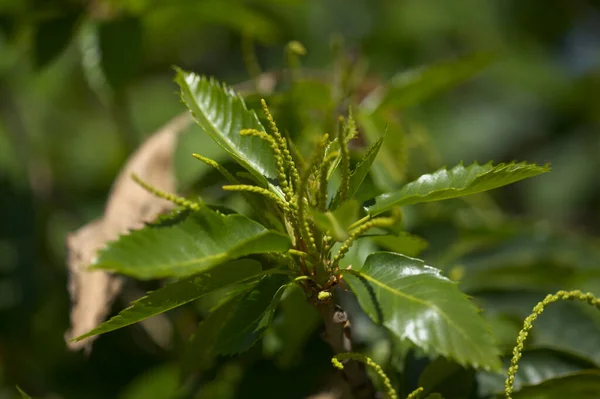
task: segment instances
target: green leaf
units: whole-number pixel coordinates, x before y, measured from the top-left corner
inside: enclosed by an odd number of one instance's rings
[[[206,133],[230,154],[234,159],[254,176],[260,182],[275,188],[267,179],[277,179],[278,175],[274,156],[268,143],[256,137],[244,136],[239,135],[242,129],[255,129],[261,131],[265,130],[254,111],[248,110],[242,98],[231,89],[211,79],[177,69],[176,81],[181,88],[181,98],[193,115],[197,123],[203,128]]]
[[[385,136],[385,132],[367,151],[360,161],[358,163],[351,173],[349,179],[349,188],[347,198],[350,199],[356,194],[362,183],[368,174],[382,145]],[[338,190],[330,206],[330,210],[335,210],[339,205],[341,192]]]
[[[424,388],[423,395],[433,392],[443,395],[446,399],[461,399],[470,397],[474,387],[475,379],[475,373],[473,369],[466,369],[455,363],[443,357],[438,357],[429,364],[423,371],[419,377],[418,385]]]
[[[512,399],[597,399],[600,391],[600,370],[594,369],[571,374],[566,376],[550,380],[538,385],[525,387],[518,391],[512,394]],[[499,394],[499,398],[504,396]]]
[[[433,393],[429,395],[424,399],[445,399],[441,394],[437,393]]]
[[[135,301],[131,305],[109,320],[84,335],[77,337],[75,341],[112,331],[138,322],[150,317],[167,311],[183,305],[221,288],[244,281],[252,281],[252,277],[259,278],[261,274],[261,264],[256,261],[245,259],[224,264],[209,271],[201,274],[171,283]]]
[[[210,367],[213,359],[217,354],[214,346],[229,319],[239,305],[249,289],[246,289],[239,292],[228,300],[214,308],[203,321],[199,324],[198,328],[186,346],[182,359],[182,376],[186,379],[194,370],[204,370]]]
[[[22,399],[32,399],[29,395],[22,390],[19,386],[16,386],[17,391],[19,392]]]
[[[287,287],[288,277],[280,275],[267,275],[259,283],[242,297],[238,306],[220,331],[219,337],[215,345],[214,349],[217,353],[224,354],[236,354],[248,350],[262,335],[269,326],[273,317],[275,310],[284,291]]]
[[[149,225],[142,229],[120,237],[118,241],[110,243],[100,254],[94,268],[110,270],[141,279],[147,279],[169,277],[183,277],[206,271],[211,268],[225,262],[248,255],[273,252],[286,252],[291,244],[288,236],[275,231],[268,230],[256,222],[240,214],[223,215],[204,207],[196,212],[184,211],[173,216],[170,220]]]
[[[436,353],[455,360],[462,365],[480,366],[489,369],[498,369],[500,365],[497,349],[491,332],[475,306],[457,287],[455,283],[440,275],[440,271],[432,267],[425,266],[423,261],[398,254],[386,252],[377,252],[370,255],[360,271],[349,271],[345,277],[356,295],[361,306],[374,321],[386,327],[400,339],[407,339],[427,353]]]
[[[283,369],[302,364],[303,356],[302,350],[310,336],[319,325],[322,319],[314,307],[307,300],[304,291],[297,285],[292,285],[285,293],[281,300],[278,312],[273,321],[272,327],[265,336],[263,346],[267,355],[273,356],[277,366]]]
[[[428,242],[419,236],[413,235],[406,232],[403,232],[398,235],[389,235],[372,237],[372,240],[378,245],[389,251],[394,252],[413,257],[417,256],[428,247]]]
[[[322,231],[330,235],[337,241],[345,241],[349,236],[348,228],[357,218],[360,206],[357,201],[351,200],[343,203],[339,208],[334,211],[328,211],[324,213],[311,209],[311,216],[312,216],[316,226]]]
[[[179,379],[179,370],[172,364],[166,364],[152,369],[136,377],[119,395],[119,399],[145,399],[149,398],[158,399],[176,399],[181,397],[181,390]]]
[[[561,301],[548,306],[542,315],[535,320],[533,333],[529,337],[526,344],[526,348],[546,348],[558,350],[581,358],[600,366],[600,311],[583,303]],[[537,293],[513,291],[500,291],[478,293],[476,299],[488,316],[509,316],[519,321],[519,329],[522,325],[522,321],[531,313],[533,307],[546,296],[546,292]]]
[[[562,352],[551,350],[535,350],[531,351],[524,351],[523,356],[519,362],[519,369],[515,377],[514,389],[518,390],[525,386],[536,385],[555,378],[564,376],[590,368],[593,365]],[[504,392],[506,375],[503,373],[491,373],[482,371],[478,373],[478,394],[486,396]],[[510,366],[510,358],[508,355],[504,360],[504,364],[505,370]]]
[[[34,43],[35,63],[37,68],[42,68],[48,65],[62,53],[68,45],[73,35],[80,12],[77,8],[72,10],[67,10],[64,14],[55,16],[41,21],[36,28],[34,36]]]
[[[455,86],[471,77],[489,65],[493,59],[492,55],[484,53],[438,63],[401,73],[392,78],[388,86],[378,88],[363,100],[361,107],[372,112],[378,108],[390,106],[401,109],[418,104],[431,97]]]
[[[398,191],[383,194],[375,198],[375,204],[367,207],[367,211],[372,215],[376,215],[386,211],[395,206],[405,205],[456,198],[497,188],[550,171],[549,166],[540,166],[523,162],[519,163],[501,164],[493,166],[491,162],[484,165],[475,163],[467,167],[460,164],[449,170],[443,168],[432,174],[422,175],[418,180],[408,183]]]
[[[134,78],[138,71],[141,63],[143,46],[142,39],[143,34],[141,20],[137,17],[124,15],[109,20],[103,21],[98,24],[98,42],[100,53],[102,70],[109,84],[115,89],[120,89],[130,82]]]

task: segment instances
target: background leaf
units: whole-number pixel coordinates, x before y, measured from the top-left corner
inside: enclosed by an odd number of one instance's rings
[[[302,364],[303,358],[303,350],[310,335],[320,324],[322,320],[319,314],[314,307],[309,303],[303,290],[298,285],[291,285],[285,292],[280,302],[280,306],[272,324],[272,327],[265,336],[263,346],[268,354],[272,354],[276,363],[281,367],[286,368]]]
[[[500,365],[498,353],[491,331],[475,307],[453,282],[440,275],[439,270],[425,265],[423,261],[398,254],[383,252],[376,252],[368,257],[360,272],[353,271],[345,275],[361,306],[376,323],[381,323],[400,339],[407,339],[428,353],[437,353],[455,360],[460,364],[478,366],[494,369],[498,369]]]
[[[143,36],[141,20],[135,16],[124,15],[116,18],[100,22],[98,25],[98,42],[100,50],[101,62],[102,69],[109,84],[115,89],[121,89],[132,80],[137,73],[141,63],[143,52],[143,44],[142,40]]]
[[[119,399],[146,399],[150,398],[159,399],[175,399],[179,398],[181,394],[181,390],[179,378],[179,370],[172,364],[167,364],[152,369],[135,378],[119,395]]]
[[[172,276],[182,277],[205,271],[224,262],[252,254],[287,251],[291,244],[288,236],[268,229],[248,218],[239,214],[223,215],[204,207],[195,212],[184,211],[174,215],[168,220],[149,225],[140,230],[134,231],[107,246],[100,254],[94,268],[106,269],[143,279],[158,278]]]
[[[566,353],[554,350],[535,350],[531,351],[524,351],[523,356],[519,362],[519,370],[515,377],[515,390],[518,390],[525,386],[533,386],[555,378],[561,377],[588,369],[593,365],[588,362],[583,361]],[[479,394],[485,396],[502,393],[504,390],[506,377],[505,373],[492,373],[481,371],[477,377]],[[510,366],[510,358],[507,356],[504,360],[504,364],[505,370]]]
[[[257,279],[261,269],[260,262],[245,259],[224,264],[212,269],[211,271],[171,283],[133,302],[131,306],[122,311],[116,316],[110,319],[88,333],[76,338],[77,341],[90,336],[106,333],[138,322],[147,318],[167,311],[183,305],[214,291],[250,278],[255,275]]]
[[[375,198],[375,204],[367,207],[367,211],[372,215],[376,215],[390,209],[394,206],[406,205],[455,198],[493,189],[550,171],[548,166],[539,166],[534,164],[522,163],[499,164],[494,167],[491,162],[482,166],[476,163],[466,167],[460,164],[449,170],[441,169],[432,174],[422,175],[418,180],[408,183],[397,191],[383,194]]]
[[[253,111],[247,109],[243,99],[231,89],[213,80],[177,69],[176,81],[181,89],[181,98],[193,115],[195,119],[208,135],[226,150],[237,161],[261,182],[267,185],[267,179],[276,179],[278,175],[275,164],[274,156],[268,143],[256,137],[240,136],[240,129],[256,129],[264,132],[264,128]]]
[[[429,364],[423,371],[419,377],[418,386],[425,388],[422,395],[434,392],[442,395],[447,399],[462,399],[471,397],[475,381],[474,379],[475,371],[471,369],[467,369],[443,357],[438,357]]]
[[[598,392],[600,392],[600,370],[588,370],[550,380],[538,385],[525,387],[512,395],[512,399],[562,399],[566,398],[573,399],[594,399],[598,398]]]
[[[38,24],[33,38],[34,42],[35,64],[37,68],[43,68],[49,64],[65,50],[72,38],[78,18],[81,10],[72,9],[64,13],[64,14],[41,20]]]
[[[362,107],[371,111],[381,107],[392,106],[399,110],[419,103],[464,81],[479,72],[491,63],[493,56],[481,53],[470,56],[447,61],[400,73],[392,78],[388,85],[380,87],[363,100]]]
[[[16,386],[16,388],[20,395],[22,399],[32,399],[29,395],[22,390],[19,386]]]

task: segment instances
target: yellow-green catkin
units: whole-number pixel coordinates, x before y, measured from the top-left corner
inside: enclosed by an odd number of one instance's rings
[[[201,205],[199,203],[188,200],[184,198],[171,193],[168,193],[157,188],[144,181],[138,176],[136,174],[132,174],[131,177],[134,181],[147,191],[157,197],[164,199],[182,207],[195,211],[199,210]]]
[[[276,202],[283,210],[287,212],[289,211],[289,207],[287,203],[281,199],[276,195],[270,191],[261,187],[249,185],[227,185],[222,187],[223,190],[230,191],[241,191],[255,193],[266,197]]]
[[[289,172],[290,178],[291,190],[298,186],[300,180],[299,173],[297,169],[293,158],[289,148],[288,147],[287,140],[281,134],[278,128],[272,115],[269,110],[265,100],[261,98],[261,104],[263,108],[263,111],[269,123],[270,128],[282,152],[285,159],[286,166]]]
[[[339,129],[338,137],[340,149],[341,161],[341,173],[340,196],[340,201],[346,201],[349,189],[350,162],[346,139],[346,133],[349,131],[346,129]]]
[[[417,399],[424,390],[424,388],[422,387],[420,387],[418,388],[412,392],[407,396],[407,399]]]
[[[390,380],[379,365],[370,358],[364,355],[350,352],[346,353],[341,353],[336,355],[332,358],[332,362],[333,366],[341,370],[345,369],[341,361],[349,359],[365,363],[368,366],[374,369],[375,373],[379,375],[382,380],[385,387],[386,387],[387,393],[390,399],[398,399],[397,394],[392,385]]]
[[[339,263],[341,260],[349,250],[357,238],[366,231],[372,228],[377,227],[388,227],[393,225],[396,223],[396,219],[392,218],[386,218],[382,217],[369,220],[360,225],[350,233],[349,239],[346,239],[334,257],[332,262],[331,269],[334,270],[338,268]]]
[[[195,153],[193,153],[192,156],[218,171],[222,175],[232,184],[239,184],[239,181],[225,168],[217,162],[211,159]]]
[[[518,363],[521,357],[524,347],[524,343],[527,338],[530,331],[533,327],[533,323],[542,313],[548,305],[559,300],[576,300],[581,301],[600,309],[600,300],[590,293],[584,293],[578,290],[568,291],[561,290],[554,294],[549,294],[533,308],[533,312],[525,319],[522,330],[518,333],[517,343],[513,350],[513,354],[505,383],[505,395],[506,399],[511,399],[514,386],[515,376],[518,370]]]
[[[298,223],[301,234],[304,238],[309,249],[316,254],[317,251],[316,242],[311,230],[305,210],[308,203],[309,192],[308,188],[310,178],[312,174],[318,172],[318,162],[323,158],[324,146],[328,139],[328,134],[325,134],[320,143],[319,148],[313,159],[303,172],[300,178],[300,181],[295,194],[295,202],[297,206]]]

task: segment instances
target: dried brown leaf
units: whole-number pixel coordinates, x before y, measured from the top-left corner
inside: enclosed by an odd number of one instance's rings
[[[67,237],[69,276],[69,291],[73,305],[71,313],[71,328],[65,335],[68,347],[73,350],[85,349],[89,353],[94,337],[77,342],[68,341],[96,327],[106,318],[112,303],[122,286],[121,278],[105,271],[97,270],[91,271],[86,268],[92,264],[97,253],[109,241],[115,240],[123,233],[143,227],[144,223],[151,221],[159,214],[172,209],[172,204],[147,192],[133,181],[130,177],[133,172],[157,188],[169,192],[175,191],[175,178],[173,168],[173,158],[178,134],[193,122],[191,117],[187,112],[176,117],[146,140],[130,158],[120,172],[114,183],[108,198],[103,217],[87,224]]]

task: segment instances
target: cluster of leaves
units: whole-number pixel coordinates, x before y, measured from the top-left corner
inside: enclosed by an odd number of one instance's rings
[[[441,355],[462,365],[497,371],[500,367],[499,352],[489,327],[472,302],[440,271],[405,253],[376,251],[368,255],[365,262],[344,267],[342,261],[355,242],[372,239],[408,237],[402,228],[400,206],[460,197],[500,187],[548,171],[548,167],[525,163],[460,165],[424,175],[394,191],[380,194],[360,205],[357,195],[382,146],[383,136],[376,140],[357,163],[351,164],[347,147],[358,134],[353,117],[336,125],[334,138],[324,134],[309,158],[305,159],[289,138],[282,135],[263,101],[268,130],[239,95],[225,86],[209,79],[178,70],[176,82],[180,85],[182,99],[206,134],[218,143],[244,170],[235,176],[215,161],[196,154],[198,159],[215,168],[232,184],[222,188],[228,191],[239,191],[254,209],[254,219],[219,206],[181,200],[181,209],[110,244],[100,254],[93,268],[109,270],[141,279],[174,278],[167,285],[136,301],[118,315],[78,339],[112,331],[219,291],[220,299],[199,327],[191,344],[192,361],[200,363],[220,354],[235,354],[249,349],[269,327],[280,299],[295,287],[300,286],[309,302],[316,308],[328,305],[340,284],[351,289],[365,312],[397,342],[409,343],[430,355]],[[359,119],[368,116],[368,111],[359,110]]]

